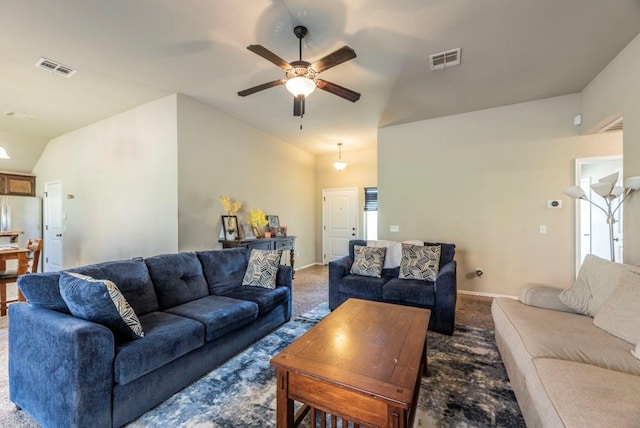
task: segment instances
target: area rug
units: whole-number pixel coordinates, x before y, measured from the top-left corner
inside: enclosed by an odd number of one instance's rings
[[[525,426],[494,341],[492,331],[458,325],[452,337],[429,332],[428,341],[428,355],[429,377],[423,377],[414,427],[521,427]],[[296,318],[190,386],[128,425],[129,428],[158,427],[210,428],[217,427],[275,427],[276,392],[275,387],[275,371],[269,364],[269,359],[310,328],[330,312],[324,303],[309,312]]]

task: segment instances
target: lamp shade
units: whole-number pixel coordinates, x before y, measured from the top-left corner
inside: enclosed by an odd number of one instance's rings
[[[341,172],[347,167],[347,163],[343,162],[340,158],[339,160],[333,163],[333,167],[339,172]]]
[[[624,185],[624,187],[632,190],[636,190],[640,189],[640,176],[636,176],[634,177],[629,177],[625,180]]]
[[[621,186],[616,186],[612,189],[611,193],[614,197],[618,197],[624,192],[624,188]]]
[[[580,199],[586,196],[584,190],[579,186],[572,186],[567,188],[562,192],[565,194],[571,197],[576,199]]]
[[[612,174],[607,176],[600,179],[599,180],[600,183],[608,183],[614,186],[617,182],[619,177],[619,172],[616,172]]]
[[[614,187],[614,183],[606,182],[600,182],[596,183],[593,183],[591,186],[592,190],[599,195],[603,197],[610,195]]]
[[[288,79],[285,84],[286,89],[292,94],[296,97],[302,95],[306,97],[314,91],[316,87],[316,83],[311,79],[301,76]]]

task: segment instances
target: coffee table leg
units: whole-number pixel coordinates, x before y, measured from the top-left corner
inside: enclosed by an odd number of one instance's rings
[[[276,371],[277,387],[277,428],[288,428],[294,426],[294,402],[288,396],[288,370],[278,369]]]

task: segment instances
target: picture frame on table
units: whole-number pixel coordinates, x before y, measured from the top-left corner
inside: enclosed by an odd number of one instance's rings
[[[284,232],[282,227],[271,227],[270,230],[272,237],[283,237],[287,235]]]
[[[242,239],[256,239],[256,238],[253,227],[251,224],[241,223],[240,226],[241,235]]]
[[[239,238],[237,216],[222,215],[222,221],[224,233],[224,240],[235,240]]]
[[[269,229],[274,228],[279,228],[280,226],[279,221],[279,217],[276,215],[268,215],[266,216],[268,223],[268,225]]]

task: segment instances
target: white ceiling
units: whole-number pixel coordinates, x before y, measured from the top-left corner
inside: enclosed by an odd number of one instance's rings
[[[336,142],[343,141],[345,151],[374,145],[378,127],[579,92],[640,32],[640,0],[255,0],[247,1],[207,0],[0,0],[0,131],[51,138],[174,92],[186,94],[291,144],[314,153],[336,152]],[[248,44],[261,44],[288,61],[297,60],[297,41],[291,29],[300,23],[310,29],[303,48],[303,59],[312,62],[346,44],[356,50],[357,58],[322,73],[320,77],[362,93],[361,99],[354,104],[324,91],[317,91],[307,99],[303,131],[299,130],[299,119],[292,116],[292,97],[280,86],[243,98],[236,95],[239,90],[284,77],[282,70],[246,49]],[[462,48],[462,65],[438,72],[429,72],[428,55],[457,47]],[[41,56],[80,70],[69,80],[33,67]],[[6,118],[5,111],[24,113],[34,119]]]

